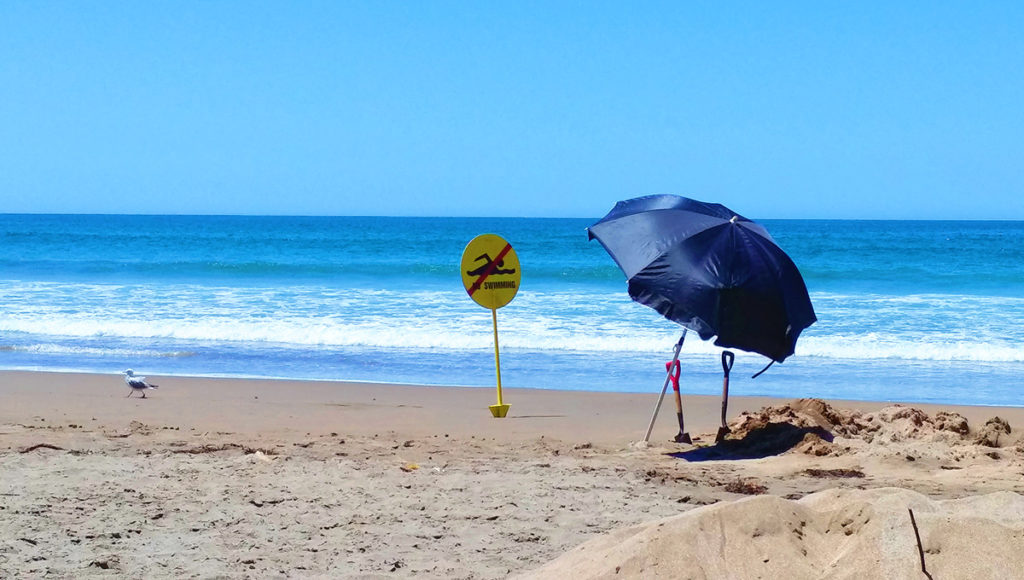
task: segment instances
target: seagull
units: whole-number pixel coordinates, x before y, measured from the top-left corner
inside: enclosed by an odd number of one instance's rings
[[[142,398],[146,398],[145,390],[158,388],[157,385],[150,384],[145,382],[145,377],[135,376],[133,369],[127,369],[121,373],[124,377],[125,382],[131,389],[128,396],[129,398],[136,391],[142,391]]]

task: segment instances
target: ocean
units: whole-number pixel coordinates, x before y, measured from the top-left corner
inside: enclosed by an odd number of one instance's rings
[[[681,328],[628,298],[624,277],[597,241],[587,242],[586,227],[598,219],[45,215],[0,215],[0,369],[116,373],[131,367],[139,374],[339,380],[495,388],[491,313],[470,300],[458,269],[465,244],[481,232],[499,234],[514,246],[523,270],[520,293],[498,313],[503,387],[658,393]],[[1024,398],[1024,222],[759,220],[801,269],[819,320],[798,341],[795,355],[753,380],[767,359],[738,351],[730,387],[731,394],[1020,406]],[[721,393],[720,349],[690,333],[682,349],[683,394]]]

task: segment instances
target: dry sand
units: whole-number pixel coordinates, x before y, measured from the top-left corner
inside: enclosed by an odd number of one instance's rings
[[[494,390],[335,383],[148,377],[161,386],[144,400],[128,395],[119,376],[0,372],[0,577],[334,577],[501,578],[521,574],[527,577],[704,578],[922,578],[921,557],[933,578],[1024,578],[1024,470],[1023,409],[731,398],[731,434],[723,444],[714,445],[720,401],[713,397],[683,397],[694,446],[669,442],[678,430],[668,401],[648,446],[640,446],[657,395],[506,390],[509,418],[492,419],[486,407],[494,402]],[[920,552],[908,510],[912,508],[921,538]]]

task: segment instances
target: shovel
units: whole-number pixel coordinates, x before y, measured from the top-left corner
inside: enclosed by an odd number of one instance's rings
[[[677,358],[666,364],[666,368],[670,382],[671,382],[674,392],[675,401],[679,430],[678,434],[674,437],[673,441],[677,443],[682,443],[693,444],[689,435],[685,430],[683,413],[681,403],[681,397],[679,387],[679,380],[681,372],[681,365]]]
[[[721,360],[724,373],[723,390],[723,397],[721,415],[721,425],[718,430],[715,441],[717,443],[723,440],[730,431],[726,423],[728,394],[729,388],[729,376],[735,357],[733,353],[729,351],[723,351]]]
[[[683,345],[687,332],[685,328],[679,340],[675,346],[673,360],[666,365],[667,373],[661,394],[657,402],[646,433],[643,440],[645,444],[648,442],[656,419],[666,391],[673,378],[673,367],[678,368],[678,362],[679,354]],[[674,441],[681,442],[691,443],[690,437],[685,431],[683,427],[683,419],[681,406],[681,402],[678,389],[678,372],[675,376],[675,394],[677,410],[677,414],[680,427],[680,431]]]

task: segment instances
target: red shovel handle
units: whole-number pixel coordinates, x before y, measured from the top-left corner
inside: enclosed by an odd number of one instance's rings
[[[679,391],[679,380],[681,372],[681,366],[679,360],[669,361],[665,363],[666,369],[668,373],[668,377],[672,385],[673,390],[677,392]]]

